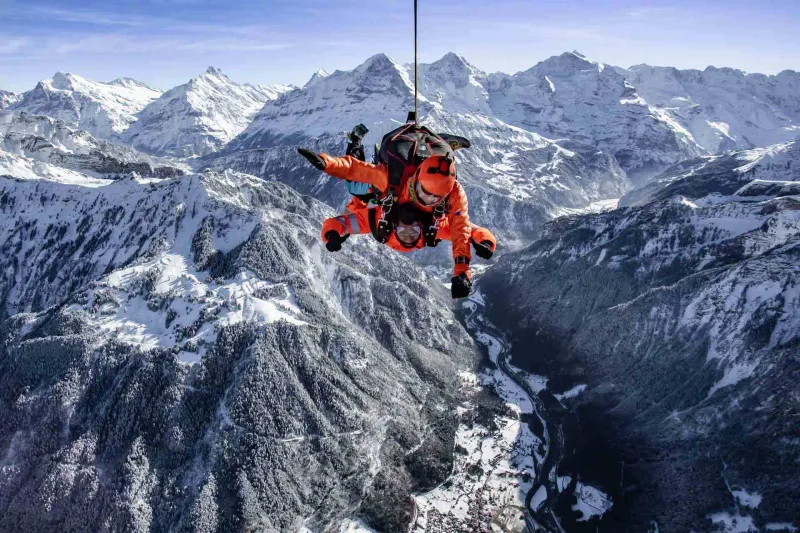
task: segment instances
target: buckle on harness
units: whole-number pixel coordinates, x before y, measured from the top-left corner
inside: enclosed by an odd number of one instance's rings
[[[392,226],[390,222],[387,218],[387,216],[393,208],[394,204],[394,196],[392,192],[389,192],[380,202],[382,208],[381,211],[381,216],[376,225],[376,238],[379,242],[384,243],[389,239],[392,231]]]

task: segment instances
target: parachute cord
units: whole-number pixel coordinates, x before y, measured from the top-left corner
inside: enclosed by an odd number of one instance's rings
[[[415,125],[418,125],[418,70],[417,47],[417,7],[418,1],[414,0],[414,83],[415,87],[414,100],[414,107]]]

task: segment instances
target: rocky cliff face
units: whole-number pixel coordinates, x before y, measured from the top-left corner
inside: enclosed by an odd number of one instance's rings
[[[689,132],[695,141],[710,154],[761,147],[792,140],[800,134],[800,72],[785,71],[778,75],[747,74],[734,69],[709,67],[703,71],[637,65],[623,72],[642,97],[651,105],[659,109]]]
[[[12,106],[15,110],[19,110],[35,115],[43,115],[63,121],[67,126],[83,130],[101,139],[112,139],[131,125],[136,119],[136,114],[162,93],[144,84],[128,78],[115,80],[109,83],[95,82],[74,74],[59,72],[51,79],[41,81],[35,88],[22,94],[22,99]]]
[[[424,124],[435,130],[465,136],[472,141],[472,148],[458,152],[459,178],[467,189],[472,215],[477,223],[487,224],[505,240],[505,245],[512,248],[536,236],[544,223],[565,208],[582,208],[593,202],[621,196],[630,186],[627,176],[611,153],[602,151],[593,146],[571,141],[554,142],[539,135],[510,125],[485,113],[489,109],[481,83],[486,76],[457,56],[449,55],[438,62],[423,66],[421,73],[422,91],[421,110],[425,115]],[[317,172],[296,155],[296,146],[305,146],[332,154],[344,154],[344,133],[361,121],[371,130],[364,141],[368,148],[401,123],[386,117],[402,119],[409,108],[413,108],[413,88],[407,68],[380,54],[352,71],[316,77],[302,89],[295,90],[267,103],[249,127],[221,151],[206,158],[209,166],[218,170],[230,168],[286,183],[331,205],[338,206],[348,197],[341,181]]]
[[[5,90],[0,90],[0,110],[7,108],[14,104],[18,101],[20,97],[16,94]]]
[[[770,182],[791,182],[800,181],[800,141],[794,141],[757,149],[733,152],[724,155],[690,160],[669,169],[646,185],[631,191],[620,199],[620,206],[641,205],[679,195],[694,199],[713,194],[722,195],[730,195],[754,180]]]
[[[138,113],[137,120],[124,134],[124,141],[148,153],[181,157],[200,156],[217,150],[244,130],[264,103],[291,89],[286,86],[275,86],[263,87],[233,82],[217,68],[209,67],[203,74],[163,94]]]
[[[5,474],[0,485],[0,528],[44,531],[85,530],[104,524],[111,529],[164,529],[223,530],[261,528],[270,530],[333,529],[347,516],[358,515],[381,531],[404,531],[413,511],[408,493],[438,484],[449,474],[459,392],[450,376],[475,364],[474,343],[450,313],[445,289],[398,255],[362,239],[337,256],[319,251],[319,220],[330,214],[329,209],[285,186],[226,171],[157,182],[133,179],[109,182],[0,177],[0,220],[3,233],[2,303],[7,319],[1,330],[0,440]]]
[[[665,530],[702,530],[734,524],[757,529],[797,520],[798,486],[791,458],[798,454],[797,435],[800,333],[800,200],[790,182],[755,181],[733,193],[713,189],[700,173],[682,178],[684,182],[700,181],[703,195],[692,200],[680,195],[603,214],[561,218],[548,224],[541,239],[524,251],[504,257],[478,284],[488,297],[489,316],[514,338],[514,364],[551,377],[551,382],[565,390],[578,383],[588,386],[574,401],[583,431],[573,437],[582,458],[581,478],[610,491],[617,505],[605,519],[618,531],[640,531],[656,523]],[[734,168],[724,182],[740,180]]]
[[[117,178],[136,172],[139,176],[164,178],[182,175],[184,171],[182,165],[150,157],[128,147],[97,139],[86,132],[70,128],[61,121],[44,116],[15,111],[2,111],[0,115],[0,150],[8,155],[13,154],[35,161],[47,162],[57,167],[73,170],[99,178]]]
[[[554,139],[567,138],[594,145],[613,154],[629,175],[643,182],[660,169],[701,153],[701,149],[687,133],[662,112],[648,105],[623,75],[611,67],[591,61],[577,53],[567,53],[542,62],[527,71],[513,75],[496,74],[489,77],[489,101],[494,114],[505,121]]]

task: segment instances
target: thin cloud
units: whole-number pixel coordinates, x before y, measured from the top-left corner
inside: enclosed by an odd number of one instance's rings
[[[99,11],[88,11],[66,10],[58,8],[41,6],[33,6],[22,10],[10,10],[4,14],[10,18],[28,20],[30,19],[72,23],[78,23],[103,27],[118,27],[122,29],[141,29],[185,33],[198,33],[205,34],[210,33],[245,35],[267,31],[263,25],[249,25],[233,24],[229,22],[216,24],[184,20],[170,17],[156,17],[130,14],[122,15]]]
[[[622,46],[633,44],[633,41],[604,31],[594,27],[565,26],[530,24],[511,22],[502,23],[501,25],[511,30],[521,30],[531,35],[536,35],[554,40],[563,40],[569,42],[573,42],[577,40],[583,40],[598,43]]]
[[[201,53],[249,51],[272,51],[285,49],[291,47],[292,43],[262,41],[258,40],[245,40],[237,38],[207,39],[165,38],[149,38],[145,39],[135,36],[120,34],[99,34],[68,42],[51,42],[53,53],[64,55],[73,54],[77,52],[85,53],[110,54],[133,54],[158,52],[166,50],[173,52],[179,51]]]
[[[13,38],[6,40],[0,39],[0,54],[14,54],[20,51],[27,46],[29,40],[25,38]]]
[[[640,19],[666,15],[674,12],[674,9],[669,7],[641,7],[628,11],[627,15],[632,18]]]

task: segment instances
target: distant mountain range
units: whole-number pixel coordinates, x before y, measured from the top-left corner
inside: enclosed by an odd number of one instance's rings
[[[298,145],[342,155],[347,131],[360,122],[368,126],[367,152],[413,108],[413,69],[379,53],[351,71],[316,71],[302,88],[234,83],[216,67],[165,93],[126,77],[105,84],[62,72],[20,95],[0,91],[0,499],[0,531],[134,530],[394,532],[488,530],[522,531],[546,504],[565,531],[795,531],[800,525],[797,422],[800,418],[800,74],[788,70],[773,77],[710,67],[703,71],[644,66],[613,68],[573,52],[547,59],[524,72],[487,74],[453,53],[419,68],[420,116],[430,128],[469,137],[473,147],[458,152],[458,177],[468,193],[470,217],[498,233],[498,254],[491,262],[476,260],[476,291],[466,304],[449,299],[446,247],[406,257],[363,236],[349,239],[341,253],[329,254],[319,242],[320,224],[348,199],[343,184],[306,164],[295,152]]]

